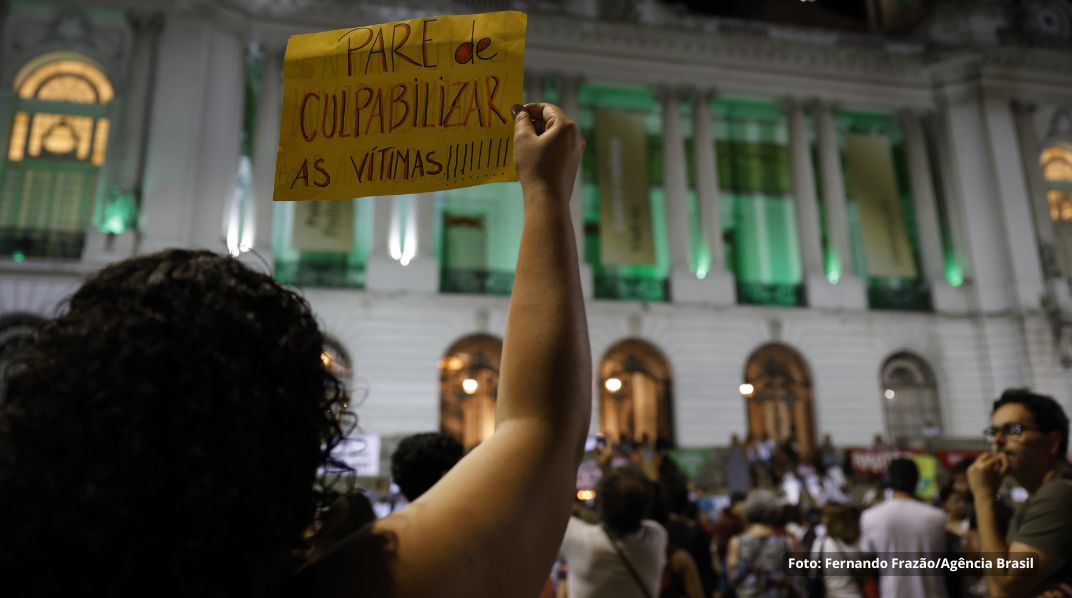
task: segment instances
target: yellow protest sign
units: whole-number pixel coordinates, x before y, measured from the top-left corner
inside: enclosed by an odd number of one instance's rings
[[[512,11],[461,16],[439,16],[290,37],[284,60],[284,91],[273,199],[278,200],[347,199],[364,196],[414,193],[472,186],[480,183],[518,180],[513,162],[511,105],[523,102],[523,63],[526,14]]]

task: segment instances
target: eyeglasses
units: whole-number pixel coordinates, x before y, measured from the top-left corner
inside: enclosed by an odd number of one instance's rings
[[[998,427],[992,426],[984,429],[983,434],[988,440],[992,440],[999,432],[1007,437],[1018,437],[1028,431],[1036,430],[1038,429],[1017,423],[1011,423]]]

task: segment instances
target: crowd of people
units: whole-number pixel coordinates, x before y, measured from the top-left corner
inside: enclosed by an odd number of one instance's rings
[[[994,404],[989,431],[993,450],[959,472],[942,493],[941,509],[914,498],[918,472],[908,459],[892,462],[888,480],[890,496],[874,506],[851,503],[828,441],[813,459],[765,437],[733,442],[726,461],[733,501],[716,519],[703,515],[683,472],[656,446],[642,445],[626,455],[598,448],[601,471],[593,511],[576,500],[576,478],[591,414],[591,360],[569,203],[584,142],[575,124],[553,104],[514,106],[514,156],[524,198],[525,220],[506,328],[494,435],[464,456],[452,443],[429,435],[402,444],[392,474],[412,503],[379,520],[359,494],[339,495],[316,481],[342,435],[345,389],[320,360],[325,339],[303,297],[232,259],[202,251],[170,250],[115,263],[89,278],[11,368],[0,416],[0,580],[21,595],[55,595],[91,591],[106,595],[511,596],[629,597],[796,596],[820,591],[829,596],[1072,595],[1072,484],[1061,475],[1068,444],[1068,419],[1053,398],[1009,390]],[[1025,570],[990,566],[960,586],[941,576],[862,571],[852,575],[798,575],[785,568],[790,551],[816,555],[946,551],[1009,556],[1032,552],[1038,561]],[[999,488],[1008,475],[1030,495],[1014,513],[1002,506]]]
[[[675,543],[672,532],[663,552],[649,545],[647,563],[658,557],[665,561],[657,592],[661,596],[830,596],[850,598],[918,596],[951,597],[1016,596],[1072,596],[1072,483],[1065,469],[1069,420],[1053,398],[1011,388],[994,403],[991,426],[987,430],[992,452],[957,462],[944,474],[940,490],[932,499],[920,498],[920,472],[915,460],[906,456],[891,460],[879,493],[869,481],[858,485],[842,471],[842,460],[828,436],[814,455],[800,456],[788,442],[776,443],[762,436],[742,442],[734,435],[722,462],[731,503],[714,516],[697,507],[702,489],[685,487],[684,477],[665,453],[631,450],[632,443],[595,451],[603,468],[628,454],[631,467],[647,475],[654,502],[642,516],[669,529],[684,522],[694,537]],[[908,570],[873,566],[854,570],[789,572],[785,559],[791,552],[817,559],[869,561],[874,557],[942,556],[950,560],[1007,557],[1033,553],[1037,560],[1030,573],[1017,569],[931,567]],[[692,558],[692,564],[671,566],[670,556],[681,547],[707,545],[708,551],[687,550],[679,558]],[[1000,491],[1007,476],[1006,489],[1021,487],[1029,497],[1015,511],[1009,493]],[[570,596],[641,595],[593,591],[586,585],[576,594],[573,581],[567,577]],[[567,550],[563,555],[570,576],[578,566],[588,578],[591,563],[572,564]],[[694,569],[703,580],[701,594],[690,589],[688,570]],[[620,567],[611,559],[605,559],[603,576]],[[622,583],[629,577],[619,570],[615,578]]]

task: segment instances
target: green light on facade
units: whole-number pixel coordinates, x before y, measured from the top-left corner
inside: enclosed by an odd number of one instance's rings
[[[20,251],[15,251],[12,256],[15,262],[20,263],[24,262],[26,256],[24,252]]]
[[[835,285],[839,283],[842,273],[842,267],[838,258],[833,252],[828,252],[825,261],[825,271],[829,282]]]
[[[964,281],[964,277],[959,265],[952,261],[946,263],[946,279],[949,284],[954,287],[959,287],[963,285]]]
[[[132,190],[113,187],[110,191],[108,198],[96,215],[95,224],[102,232],[110,234],[122,234],[133,227],[137,213],[137,203]]]
[[[961,287],[964,283],[964,275],[962,270],[954,255],[947,250],[945,257],[945,276],[948,283],[954,287]]]
[[[705,279],[710,271],[711,267],[709,258],[706,260],[702,260],[697,264],[696,273],[696,277],[701,280]]]

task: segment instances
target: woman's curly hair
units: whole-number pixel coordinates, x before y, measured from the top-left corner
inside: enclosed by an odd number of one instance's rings
[[[342,385],[322,363],[323,337],[307,302],[266,275],[252,271],[234,259],[200,251],[170,250],[116,263],[91,276],[69,301],[69,311],[44,326],[38,340],[11,369],[7,399],[0,409],[0,568],[6,587],[23,576],[33,594],[77,586],[106,594],[148,590],[187,595],[256,593],[288,570],[304,547],[303,534],[325,497],[314,486],[319,467],[332,462],[330,454],[341,435],[338,416],[346,403]]]

